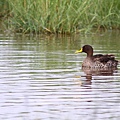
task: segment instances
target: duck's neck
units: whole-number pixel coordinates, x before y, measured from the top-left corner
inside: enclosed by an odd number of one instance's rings
[[[87,57],[93,57],[93,51],[92,51],[88,53],[87,52]]]

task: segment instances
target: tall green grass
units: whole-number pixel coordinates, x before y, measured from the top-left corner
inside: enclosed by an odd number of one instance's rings
[[[32,32],[39,33],[43,32],[56,33],[64,33],[83,32],[81,31],[87,32],[94,28],[98,29],[102,28],[109,29],[119,29],[120,27],[120,0],[8,0],[9,8],[13,17],[9,17],[9,26],[13,26],[16,31],[28,33],[26,32]]]
[[[9,12],[8,4],[7,0],[0,0],[0,18],[2,18],[8,16]]]

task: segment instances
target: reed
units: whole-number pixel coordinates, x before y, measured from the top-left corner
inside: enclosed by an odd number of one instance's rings
[[[119,0],[69,0],[8,0],[9,8],[10,12],[14,16],[9,18],[9,26],[10,26],[14,27],[17,32],[25,32],[25,33],[29,32],[42,33],[40,32],[57,33],[64,33],[83,32],[81,31],[87,32],[91,31],[93,28],[100,29],[101,27],[107,29],[116,29],[120,28],[120,4]]]
[[[8,4],[7,0],[1,0],[0,3],[0,19],[4,17],[8,16],[9,13]]]

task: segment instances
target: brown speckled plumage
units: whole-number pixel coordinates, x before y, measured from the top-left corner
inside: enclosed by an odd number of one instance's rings
[[[84,52],[88,55],[87,56],[83,62],[82,65],[82,67],[93,68],[101,68],[99,69],[104,68],[117,68],[118,63],[117,59],[116,61],[114,55],[110,54],[103,55],[101,54],[93,55],[93,48],[89,45],[84,45],[80,50],[76,51],[76,53],[83,52]]]

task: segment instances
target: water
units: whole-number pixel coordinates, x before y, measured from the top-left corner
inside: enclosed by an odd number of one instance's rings
[[[119,32],[113,32],[109,31],[103,33],[83,36],[85,35],[65,36],[64,37],[58,36],[33,36],[25,35],[12,35],[8,37],[3,34],[0,34],[0,99],[0,119],[7,120],[74,120],[104,120],[120,120],[120,65],[118,66],[118,70],[114,70],[108,74],[108,73],[90,76],[86,76],[86,74],[81,68],[81,64],[86,55],[84,53],[77,55],[73,52],[78,49],[85,44],[91,44],[94,48],[96,53],[103,53],[101,54],[111,53],[116,55],[116,59],[120,59],[120,42],[119,40],[120,36]]]

